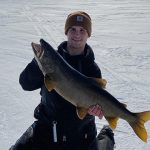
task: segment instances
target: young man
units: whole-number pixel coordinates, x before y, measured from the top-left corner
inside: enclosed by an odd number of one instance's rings
[[[28,91],[32,91],[41,88],[41,102],[36,108],[34,114],[36,120],[19,139],[14,146],[12,146],[11,150],[98,150],[97,138],[96,139],[97,132],[95,124],[95,117],[91,115],[96,115],[102,118],[102,113],[99,106],[92,106],[89,110],[89,114],[82,120],[79,119],[76,113],[76,108],[71,104],[65,100],[59,95],[54,91],[48,92],[44,84],[44,76],[39,68],[35,59],[33,59],[21,73],[19,81],[23,89]],[[94,60],[94,54],[91,48],[87,43],[87,39],[91,36],[91,19],[89,15],[84,12],[79,11],[70,14],[67,18],[65,26],[65,33],[67,37],[67,41],[62,42],[58,47],[58,52],[70,65],[83,74],[89,77],[102,78],[101,72]],[[113,149],[113,137],[112,129],[108,128],[103,128],[103,132],[99,135],[98,140],[101,141],[107,141],[105,142],[98,142],[101,146],[106,145],[106,143],[110,146],[109,150]],[[112,142],[112,146],[108,141]],[[107,138],[106,140],[105,135]]]

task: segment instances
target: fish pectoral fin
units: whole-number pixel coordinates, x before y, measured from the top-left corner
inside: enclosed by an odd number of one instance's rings
[[[76,109],[78,117],[81,119],[82,119],[87,115],[88,111],[88,109],[86,108],[81,107],[77,107]]]
[[[56,84],[56,82],[52,80],[49,76],[46,75],[44,78],[44,82],[46,87],[48,90],[49,91],[53,90],[55,88]]]
[[[112,129],[115,129],[117,125],[117,122],[119,118],[115,117],[105,117],[109,124]]]
[[[106,88],[107,80],[106,79],[98,78],[92,78],[101,86],[99,87]]]

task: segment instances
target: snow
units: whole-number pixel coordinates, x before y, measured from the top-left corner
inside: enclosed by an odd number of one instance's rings
[[[127,104],[130,111],[137,112],[150,110],[150,29],[150,0],[103,0],[99,1],[89,0],[74,0],[76,1],[64,0],[59,1],[53,0],[22,0],[24,1],[16,0],[0,0],[0,72],[0,142],[0,149],[5,150],[9,149],[29,126],[34,121],[33,114],[34,109],[40,101],[39,90],[30,92],[24,91],[19,84],[18,79],[21,72],[34,56],[31,47],[31,42],[38,42],[40,38],[47,40],[55,48],[66,38],[64,34],[64,25],[66,17],[69,13],[77,10],[81,10],[85,11],[91,15],[93,22],[93,31],[92,36],[88,41],[92,48],[94,49],[96,60],[102,71],[103,77],[108,80],[107,90],[122,102]],[[135,134],[127,122],[123,120],[119,120],[118,125],[114,132],[116,144],[116,150],[150,150],[150,136],[149,137],[147,143],[142,142]],[[107,123],[104,119],[100,120],[96,117],[96,122],[98,131]],[[150,135],[150,121],[145,124],[148,134]]]

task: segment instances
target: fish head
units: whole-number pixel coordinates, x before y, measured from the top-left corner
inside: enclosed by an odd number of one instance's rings
[[[56,52],[51,45],[46,42],[42,39],[40,40],[40,44],[34,43],[33,42],[31,43],[35,58],[38,64],[39,68],[40,68],[44,75],[53,73],[55,70],[55,59],[56,55],[55,57],[56,53],[55,55]]]

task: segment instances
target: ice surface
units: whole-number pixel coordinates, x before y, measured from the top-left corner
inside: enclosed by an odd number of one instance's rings
[[[34,56],[30,45],[31,42],[38,42],[41,37],[51,43],[55,48],[66,38],[64,34],[64,25],[66,17],[69,13],[77,10],[81,10],[85,11],[91,15],[93,22],[93,29],[92,36],[88,42],[94,50],[96,56],[96,60],[102,71],[103,77],[108,80],[107,90],[120,100],[128,105],[128,109],[135,112],[150,110],[150,0],[94,0],[71,0],[35,0],[37,1],[29,0],[4,0],[6,1],[1,0],[0,3],[0,84],[0,150],[7,150],[22,134],[34,120],[33,115],[34,109],[40,101],[39,90],[30,92],[23,91],[19,84],[18,79],[21,72]],[[147,144],[144,143],[136,136],[127,122],[120,120],[115,131],[116,150],[150,150],[150,136],[147,143]],[[96,117],[96,122],[98,131],[107,123],[104,119],[100,120]],[[149,136],[150,134],[150,121],[146,125],[146,126]]]

